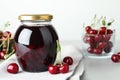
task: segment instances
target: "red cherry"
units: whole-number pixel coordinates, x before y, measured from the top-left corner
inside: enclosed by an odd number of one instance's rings
[[[93,30],[89,30],[89,34],[97,34],[98,32],[98,30],[91,29]]]
[[[7,31],[3,33],[3,37],[6,38],[9,36],[10,38],[11,36],[11,32]]]
[[[107,42],[107,43],[110,47],[111,49],[113,47],[113,43],[110,41]]]
[[[107,34],[112,34],[113,32],[111,29],[107,29]]]
[[[104,35],[103,36],[103,41],[109,41],[111,37],[111,35],[110,34],[106,34]]]
[[[14,74],[18,73],[19,69],[18,65],[16,63],[12,63],[7,66],[7,70],[9,73],[13,73]]]
[[[93,43],[94,41],[94,37],[92,36],[88,36],[84,37],[84,42],[87,43]]]
[[[112,47],[113,47],[113,43],[110,41],[108,41],[104,49],[105,52],[108,53],[110,52]]]
[[[50,65],[49,67],[48,65],[48,69],[49,73],[54,74],[60,73],[59,72],[59,70],[58,66],[54,65]]]
[[[69,70],[69,65],[67,63],[63,63],[59,69],[60,73],[67,73]]]
[[[63,62],[69,64],[67,65],[72,65],[73,64],[73,60],[72,57],[68,56],[66,56],[63,60]]]
[[[93,50],[94,54],[101,54],[102,52],[102,50],[98,48],[96,48]]]
[[[89,43],[90,47],[92,48],[96,48],[97,44],[96,42],[92,43]]]
[[[1,51],[0,54],[0,59],[4,59],[4,57],[6,53],[6,51]]]
[[[92,29],[91,26],[87,26],[85,29],[88,34],[91,29]]]
[[[87,50],[89,53],[93,53],[94,48],[90,47],[89,46]]]
[[[112,49],[108,46],[104,48],[104,52],[109,53],[111,50]]]
[[[102,35],[95,35],[94,38],[95,41],[98,42],[102,41]]]
[[[100,30],[99,34],[105,34],[106,30],[106,27],[101,27]]]
[[[117,53],[117,54],[120,60],[120,52]]]
[[[111,60],[116,63],[119,62],[119,56],[117,54],[113,54],[111,57]]]
[[[100,49],[104,49],[106,47],[107,43],[105,42],[99,42],[98,45],[99,50]]]

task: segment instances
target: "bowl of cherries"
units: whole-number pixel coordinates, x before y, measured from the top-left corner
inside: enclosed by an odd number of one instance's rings
[[[110,57],[113,53],[113,49],[115,37],[115,30],[110,27],[113,22],[114,22],[113,20],[108,22],[106,21],[106,17],[103,18],[102,16],[100,19],[96,19],[96,17],[95,17],[92,24],[84,27],[84,31],[85,30],[83,34],[83,48],[85,52],[85,55],[89,56],[87,57],[98,58],[105,58]]]

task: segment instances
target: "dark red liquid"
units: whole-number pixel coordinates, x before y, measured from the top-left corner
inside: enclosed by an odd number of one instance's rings
[[[51,64],[53,64],[55,60],[57,52],[57,43],[58,37],[56,32],[54,28],[50,25],[35,26],[31,26],[21,25],[18,29],[17,31],[14,40],[15,38],[15,43],[16,53],[18,60],[19,63],[23,70],[31,72],[35,72],[46,71],[48,69],[48,65]]]

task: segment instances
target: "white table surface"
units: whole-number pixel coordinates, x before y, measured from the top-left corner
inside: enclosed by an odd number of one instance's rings
[[[120,62],[118,63],[113,63],[110,58],[106,59],[93,59],[86,57],[84,59],[85,72],[83,76],[83,80],[120,80]],[[115,41],[114,49],[115,53],[119,51],[120,51],[120,41]],[[71,44],[76,45],[81,48],[82,46],[80,42],[78,41],[72,41]]]

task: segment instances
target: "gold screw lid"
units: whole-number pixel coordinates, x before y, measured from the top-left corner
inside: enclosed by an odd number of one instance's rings
[[[48,14],[23,14],[19,16],[18,19],[21,20],[46,20],[50,21],[53,17],[52,15]]]

